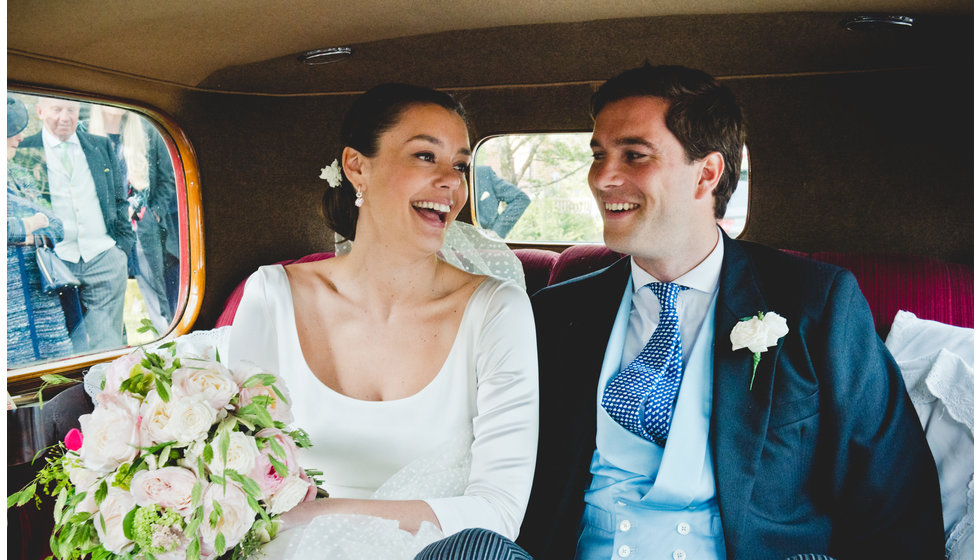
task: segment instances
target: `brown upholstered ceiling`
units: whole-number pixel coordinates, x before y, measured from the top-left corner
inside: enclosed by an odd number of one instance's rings
[[[667,0],[655,2],[624,0],[442,0],[419,2],[412,0],[361,0],[349,2],[302,0],[271,2],[261,0],[136,2],[129,0],[75,0],[69,2],[7,1],[7,52],[77,64],[192,87],[213,76],[204,84],[215,88],[232,87],[249,91],[262,91],[253,84],[215,77],[217,71],[263,62],[326,46],[361,45],[371,54],[374,41],[443,32],[518,25],[583,22],[616,18],[673,15],[774,13],[799,11],[838,13],[886,12],[919,13],[924,7],[920,0],[754,0]],[[970,0],[928,0],[929,14],[973,13]],[[595,39],[588,35],[588,27],[571,28],[565,40],[589,45]],[[535,44],[535,35],[517,30],[516,44],[526,41]],[[332,87],[344,90],[349,84],[333,82]],[[411,65],[401,64],[403,71],[410,71]]]

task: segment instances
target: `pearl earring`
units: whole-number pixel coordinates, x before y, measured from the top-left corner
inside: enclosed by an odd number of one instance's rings
[[[357,188],[356,195],[356,199],[354,203],[356,207],[360,208],[363,205],[364,201],[362,192],[360,186]]]

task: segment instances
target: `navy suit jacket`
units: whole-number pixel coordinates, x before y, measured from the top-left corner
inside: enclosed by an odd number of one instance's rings
[[[870,311],[853,275],[844,269],[792,256],[752,243],[734,241],[723,235],[725,246],[715,321],[713,396],[709,438],[728,559],[781,560],[798,553],[825,553],[841,560],[852,558],[944,558],[944,536],[937,470],[896,364],[876,333]],[[604,270],[542,290],[532,298],[538,337],[541,417],[537,466],[529,505],[518,542],[538,560],[570,559],[574,556],[595,443],[597,382],[608,339],[630,272],[629,259],[623,259]],[[771,310],[787,318],[789,333],[762,355],[751,392],[752,353],[746,349],[732,351],[729,333],[739,319]]]
[[[107,138],[88,134],[77,130],[77,135],[95,185],[97,195],[108,235],[114,239],[118,247],[128,255],[135,241],[135,235],[128,215],[129,203],[127,199],[126,182]],[[50,188],[48,183],[46,161],[41,132],[24,139],[18,147],[15,159],[26,168],[39,176],[43,195],[50,202]]]

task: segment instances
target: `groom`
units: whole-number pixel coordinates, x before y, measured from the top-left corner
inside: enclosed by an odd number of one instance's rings
[[[603,270],[541,291],[533,299],[539,348],[541,425],[536,475],[519,543],[537,559],[781,559],[806,553],[844,558],[943,558],[944,534],[936,468],[895,363],[876,334],[866,301],[850,272],[751,243],[732,240],[716,226],[738,181],[743,132],[740,111],[732,92],[699,70],[646,66],[625,72],[602,85],[592,99],[594,159],[588,181],[603,216],[605,245],[629,256]],[[743,319],[764,316],[739,328],[753,330],[762,340],[734,351],[730,333]]]

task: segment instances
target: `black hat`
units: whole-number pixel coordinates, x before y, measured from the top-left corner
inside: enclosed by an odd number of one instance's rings
[[[26,107],[23,102],[9,95],[7,97],[7,112],[8,138],[12,137],[24,130],[28,123],[28,112]]]

